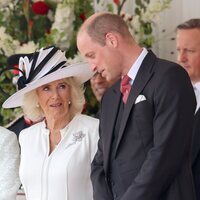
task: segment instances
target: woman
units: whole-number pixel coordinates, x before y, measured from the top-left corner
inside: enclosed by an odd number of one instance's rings
[[[3,200],[15,200],[16,198],[17,191],[19,190],[20,183],[18,175],[19,163],[19,146],[16,135],[12,132],[2,127],[0,127],[0,199]]]
[[[88,200],[92,199],[92,188],[90,178],[90,164],[97,149],[98,131],[98,120],[94,118],[80,114],[83,108],[85,102],[84,97],[84,92],[82,84],[89,79],[92,75],[87,64],[83,64],[68,65],[64,52],[55,47],[50,47],[36,52],[30,60],[27,58],[21,58],[19,62],[20,77],[18,81],[19,90],[4,102],[3,107],[13,107],[22,106],[25,114],[31,120],[40,122],[28,128],[21,131],[19,138],[21,149],[20,178],[24,188],[27,200]]]

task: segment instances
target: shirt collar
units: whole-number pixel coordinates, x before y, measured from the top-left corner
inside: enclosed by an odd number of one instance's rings
[[[134,62],[127,75],[131,78],[131,85],[134,81],[136,76],[143,61],[148,52],[146,48],[143,48],[143,49],[136,61]]]
[[[193,88],[198,90],[199,92],[200,90],[200,82],[196,82],[198,83],[193,84]]]
[[[69,123],[62,129],[60,129],[61,137],[62,138],[64,138],[66,134],[69,127],[69,126],[73,126],[73,124],[75,120],[75,119],[77,116],[76,114]],[[46,127],[46,123],[44,119],[42,122],[42,129],[44,129],[44,133],[49,134],[50,133],[48,128]]]
[[[196,82],[198,83],[193,84],[194,92],[195,92],[196,100],[197,104],[195,114],[197,112],[200,107],[200,82]]]

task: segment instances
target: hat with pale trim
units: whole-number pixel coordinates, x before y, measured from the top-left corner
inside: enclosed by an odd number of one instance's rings
[[[23,105],[23,99],[25,94],[45,84],[61,79],[69,77],[75,77],[81,85],[92,77],[94,73],[90,69],[88,63],[84,63],[68,64],[65,56],[65,52],[61,51],[59,48],[52,46],[54,47],[43,48],[38,51],[36,51],[30,59],[27,57],[20,57],[19,62],[19,78],[17,83],[18,87],[18,91],[12,95],[3,103],[2,108],[11,108],[18,107]]]

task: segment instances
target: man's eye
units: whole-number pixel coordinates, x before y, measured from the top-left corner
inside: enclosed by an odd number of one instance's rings
[[[94,59],[95,57],[95,55],[91,55],[91,57],[89,58]]]
[[[187,52],[191,53],[196,52],[194,50],[190,49],[188,49]]]
[[[88,53],[87,58],[94,59],[95,57],[95,55],[93,54],[89,54]]]

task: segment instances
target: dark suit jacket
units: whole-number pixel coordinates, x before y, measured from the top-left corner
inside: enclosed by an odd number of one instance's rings
[[[11,124],[10,125],[8,128],[10,130],[14,132],[17,136],[17,138],[18,138],[21,131],[22,130],[30,126],[31,125],[26,124],[23,116],[21,117]]]
[[[195,115],[194,125],[193,134],[192,151],[192,167],[194,179],[194,181],[196,192],[197,200],[200,200],[200,109],[198,109],[197,113]]]
[[[183,68],[176,64],[171,62],[159,59],[150,51],[145,58],[139,70],[130,92],[129,97],[123,112],[117,142],[114,148],[116,168],[120,178],[123,192],[118,199],[123,200],[195,200],[195,195],[191,167],[191,142],[193,119],[196,103],[195,97],[191,83],[187,73]],[[119,81],[106,92],[102,100],[100,124],[100,139],[98,145],[98,150],[92,163],[92,171],[91,176],[94,192],[94,200],[113,200],[108,182],[109,169],[110,149],[112,142],[116,116],[121,96],[119,89],[120,83]],[[138,95],[144,95],[146,100],[135,104],[135,101]]]

